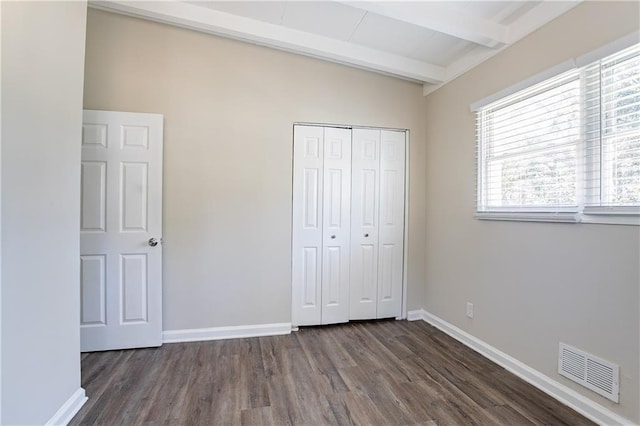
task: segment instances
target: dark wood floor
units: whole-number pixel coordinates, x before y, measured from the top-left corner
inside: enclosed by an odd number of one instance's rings
[[[292,335],[205,342],[166,344],[160,348],[89,353],[82,356],[82,384],[90,399],[70,424],[244,424],[248,425],[277,424],[318,425],[322,424],[425,425],[523,425],[538,424],[561,425],[585,425],[591,422],[426,323],[389,320],[300,329]]]

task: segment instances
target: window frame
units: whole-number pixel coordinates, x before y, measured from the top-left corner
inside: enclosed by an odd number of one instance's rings
[[[534,76],[471,105],[471,111],[476,113],[477,119],[485,123],[485,117],[480,114],[486,114],[488,107],[498,105],[504,101],[509,103],[508,98],[540,85],[565,73],[571,75],[570,71],[574,72],[581,85],[580,95],[580,139],[577,143],[576,188],[577,207],[562,207],[555,205],[540,207],[517,206],[505,207],[487,207],[485,203],[487,190],[486,174],[487,170],[487,149],[485,129],[481,127],[477,128],[476,141],[476,205],[474,218],[484,220],[554,222],[615,224],[640,226],[640,206],[602,206],[586,205],[587,193],[586,180],[596,172],[594,165],[582,164],[587,157],[587,150],[593,148],[597,142],[598,158],[604,155],[602,136],[595,141],[586,137],[587,126],[584,107],[586,90],[584,89],[586,68],[603,59],[639,43],[640,30],[576,59],[572,59]],[[603,186],[602,180],[599,176],[598,185]]]

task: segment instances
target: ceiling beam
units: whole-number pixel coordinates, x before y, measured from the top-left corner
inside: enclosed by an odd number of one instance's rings
[[[386,2],[364,1],[341,1],[341,3],[373,13],[402,21],[491,48],[501,47],[507,43],[508,37],[507,26],[470,14],[454,3],[438,2]]]
[[[489,50],[483,48],[479,46],[463,57],[458,59],[448,66],[445,81],[450,81],[494,56],[512,44],[515,43],[549,22],[567,12],[578,5],[585,0],[569,0],[560,2],[548,1],[542,2],[518,18],[508,26],[507,39],[508,43],[500,48]],[[426,96],[439,88],[443,84],[423,84],[423,95]]]
[[[511,44],[519,40],[573,8],[580,4],[584,0],[569,0],[565,1],[546,1],[539,4],[521,16],[508,26],[508,43]]]
[[[170,24],[231,38],[349,65],[410,80],[438,84],[443,83],[447,70],[440,66],[330,38],[227,13],[185,2],[108,1],[90,1],[89,6],[95,8]]]

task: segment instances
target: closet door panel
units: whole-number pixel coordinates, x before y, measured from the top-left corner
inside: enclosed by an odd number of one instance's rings
[[[352,201],[351,236],[351,269],[350,292],[350,319],[367,319],[376,318],[378,285],[378,246],[380,162],[380,131],[371,129],[353,129],[352,154]]]
[[[324,147],[322,235],[323,248],[322,271],[322,305],[321,324],[329,324],[349,321],[349,258],[351,191],[351,130],[326,127],[324,131]]]
[[[379,237],[378,284],[377,303],[377,318],[396,317],[401,316],[402,302],[404,254],[404,217],[405,183],[405,132],[382,130],[381,134],[380,151],[380,214]]]
[[[294,326],[320,324],[322,308],[322,264],[323,188],[324,171],[323,166],[324,140],[324,131],[323,127],[303,126],[294,126],[293,209],[292,276],[292,322]]]

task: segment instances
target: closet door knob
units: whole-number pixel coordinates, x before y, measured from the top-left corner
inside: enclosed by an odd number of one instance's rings
[[[369,236],[368,232],[367,234],[364,234],[364,237],[369,237]]]
[[[336,235],[331,235],[331,239],[335,239],[336,237]]]

